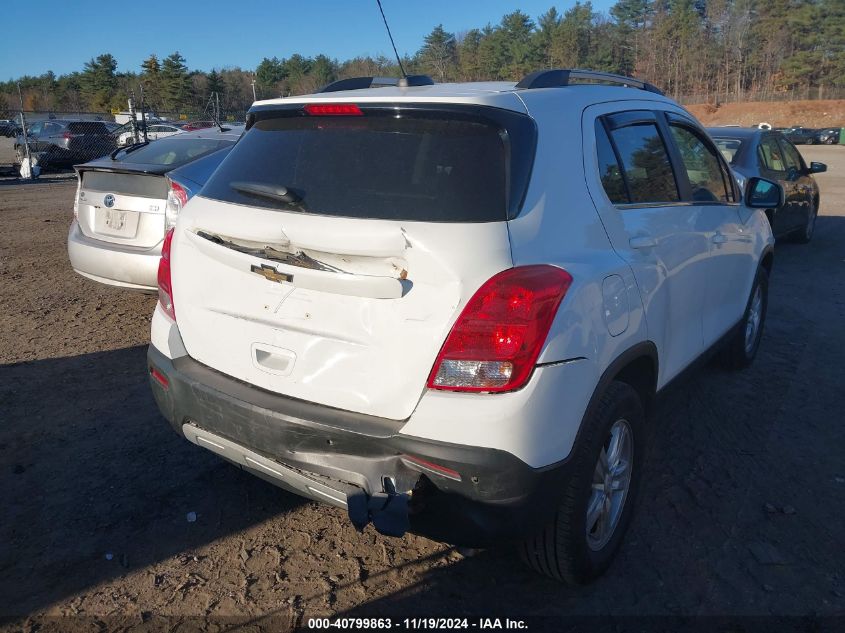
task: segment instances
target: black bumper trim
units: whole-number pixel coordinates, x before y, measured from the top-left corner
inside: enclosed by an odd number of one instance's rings
[[[412,493],[408,509],[411,532],[458,545],[481,547],[495,542],[513,540],[537,530],[554,516],[569,469],[566,462],[535,470],[510,453],[495,449],[465,446],[400,435],[403,423],[339,410],[267,392],[210,369],[187,356],[171,361],[151,345],[148,351],[148,363],[167,378],[168,388],[151,378],[151,384],[158,407],[177,433],[184,436],[182,426],[187,423],[219,436],[278,463],[343,486],[357,486],[368,496],[383,494],[386,476],[400,493]],[[461,474],[459,481],[417,469],[401,455],[411,455],[449,468]]]

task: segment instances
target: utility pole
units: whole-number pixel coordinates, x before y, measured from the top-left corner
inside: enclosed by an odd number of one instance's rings
[[[145,102],[144,87],[142,82],[140,85],[140,109],[142,124],[143,140],[146,144],[148,141],[147,126],[148,128],[145,112]]]
[[[28,138],[26,122],[24,112],[24,107],[20,82],[18,82],[17,86],[19,94],[20,110],[20,115],[22,134],[24,140],[25,158],[31,175],[31,167],[32,167],[30,150],[28,142]]]
[[[254,77],[251,82],[253,94],[254,101],[257,101],[256,90],[256,83]]]
[[[130,117],[130,123],[132,130],[134,142],[135,144],[139,143],[138,123],[137,123],[135,107],[134,102],[134,91],[132,91],[128,100],[128,106]]]

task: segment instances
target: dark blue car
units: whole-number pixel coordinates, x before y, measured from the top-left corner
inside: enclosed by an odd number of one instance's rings
[[[776,237],[788,236],[797,242],[806,243],[812,238],[820,201],[819,188],[811,174],[827,171],[825,163],[813,162],[808,166],[795,146],[779,131],[753,128],[724,127],[706,129],[729,164],[743,190],[749,178],[760,177],[777,182],[784,188],[785,204],[766,212]]]

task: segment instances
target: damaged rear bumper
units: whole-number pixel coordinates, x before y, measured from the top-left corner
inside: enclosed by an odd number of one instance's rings
[[[478,547],[514,540],[532,533],[554,516],[569,469],[567,462],[535,470],[511,454],[500,450],[443,443],[401,434],[402,422],[344,411],[267,392],[210,369],[185,355],[172,361],[151,345],[148,352],[151,385],[159,408],[175,430],[194,443],[208,449],[259,476],[297,494],[346,509],[352,521],[360,530],[371,521],[379,532],[397,537],[408,531],[452,544]]]

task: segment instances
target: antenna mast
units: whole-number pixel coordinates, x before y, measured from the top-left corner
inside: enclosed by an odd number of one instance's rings
[[[407,75],[402,64],[400,57],[397,50],[387,21],[382,7],[381,0],[376,0],[379,8],[391,43],[393,48],[396,59],[403,77],[403,79],[407,79]]]

